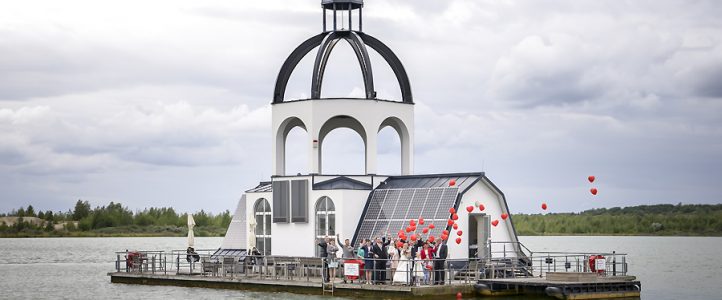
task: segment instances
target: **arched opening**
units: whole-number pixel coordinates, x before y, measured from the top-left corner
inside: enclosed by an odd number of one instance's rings
[[[335,207],[334,203],[330,197],[324,196],[317,200],[315,207],[315,214],[316,218],[315,229],[316,240],[328,237],[335,239],[336,232],[335,211]],[[319,247],[316,247],[316,256],[319,256],[320,252]]]
[[[255,227],[254,234],[255,234],[256,248],[264,255],[271,255],[271,223],[272,217],[270,203],[264,198],[262,198],[257,200],[254,206]]]
[[[378,174],[391,175],[398,175],[402,174],[401,151],[401,143],[400,136],[396,130],[390,126],[382,127],[378,134],[377,150],[378,168]]]
[[[349,116],[336,116],[326,121],[319,131],[319,169],[322,174],[365,174],[366,164],[366,131],[359,121]]]
[[[379,161],[379,165],[382,171],[387,171],[382,168],[390,169],[393,173],[395,169],[392,163],[385,163],[380,159],[391,159],[395,156],[392,149],[398,149],[397,153],[399,158],[399,163],[395,165],[400,167],[400,174],[408,175],[411,174],[412,168],[412,144],[410,132],[403,121],[396,117],[388,117],[383,121],[379,127],[378,144],[380,156]],[[390,146],[384,150],[388,150],[388,152],[384,153],[382,147],[386,146]],[[398,144],[392,144],[397,139],[394,139],[394,133],[398,140]],[[393,148],[393,145],[398,145],[398,148]],[[385,133],[381,133],[385,131],[390,133]]]
[[[309,172],[308,168],[309,146],[309,138],[307,132],[299,126],[297,126],[290,130],[286,138],[285,149],[285,174],[290,175],[299,174],[308,174]]]
[[[306,126],[298,117],[289,117],[280,124],[277,130],[275,140],[274,142],[275,148],[274,171],[275,175],[286,175],[287,151],[287,139],[292,130],[298,127],[304,131],[306,131]],[[301,142],[300,147],[293,144],[291,148],[294,151],[289,151],[291,157],[297,157],[297,152],[302,152],[307,151],[308,147]],[[296,136],[300,133],[294,133],[294,143],[297,142]],[[302,159],[295,161],[304,161]]]

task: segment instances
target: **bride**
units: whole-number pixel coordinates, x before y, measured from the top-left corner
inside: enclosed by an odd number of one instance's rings
[[[401,253],[396,271],[393,276],[393,282],[394,284],[398,283],[408,285],[410,282],[409,277],[410,279],[411,272],[410,255],[411,255],[408,244],[404,243],[401,250]]]

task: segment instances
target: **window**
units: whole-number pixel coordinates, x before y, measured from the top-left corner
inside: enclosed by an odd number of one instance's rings
[[[271,208],[267,200],[263,198],[257,200],[254,209],[254,214],[256,226],[255,228],[256,244],[257,249],[264,255],[271,255],[271,221],[272,217],[271,212]]]
[[[316,204],[316,238],[324,238],[327,236],[335,240],[336,231],[335,230],[335,207],[333,202],[330,197],[324,196],[319,199]],[[320,252],[319,247],[316,247],[317,256]]]
[[[272,183],[273,197],[273,223],[287,223],[290,221],[289,200],[290,202],[289,195],[290,190],[289,181],[275,181]]]

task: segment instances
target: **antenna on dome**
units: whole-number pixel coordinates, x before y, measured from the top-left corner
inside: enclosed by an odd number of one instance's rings
[[[338,12],[341,12],[340,20],[342,24],[341,30],[343,30],[344,16],[343,12],[347,10],[348,16],[348,31],[353,31],[352,20],[353,10],[358,10],[358,32],[362,31],[362,20],[363,0],[322,0],[321,3],[323,11],[323,31],[325,32],[329,31],[327,27],[327,10],[332,11],[333,24],[332,31],[339,31],[338,25],[339,19]]]

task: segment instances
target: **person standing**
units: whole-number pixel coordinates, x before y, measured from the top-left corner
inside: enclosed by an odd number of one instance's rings
[[[445,261],[448,256],[448,248],[445,241],[440,241],[435,248],[436,258],[434,261],[434,285],[443,285],[445,281]]]
[[[432,275],[433,265],[433,251],[430,247],[428,241],[423,244],[423,247],[420,251],[421,255],[420,255],[423,272],[424,279],[422,284],[430,284],[430,280]]]
[[[397,248],[396,249],[395,244],[393,241],[388,247],[388,251],[389,259],[391,262],[390,266],[391,272],[391,279],[393,280],[395,273],[399,263],[399,252]]]
[[[319,239],[318,245],[320,248],[320,255],[318,255],[322,258],[323,264],[323,281],[328,283],[329,279],[328,266],[328,254],[327,250],[329,241],[330,240],[327,236],[323,239]]]
[[[365,239],[364,248],[364,262],[365,278],[366,284],[371,284],[371,283],[373,279],[372,273],[373,275],[374,265],[373,254],[372,250],[371,241],[370,239]]]
[[[375,269],[374,280],[376,284],[383,284],[386,279],[386,262],[388,258],[388,250],[382,239],[377,237],[376,240],[376,244],[374,245],[372,250],[375,261]]]
[[[327,247],[327,251],[328,257],[327,256],[329,270],[330,272],[330,281],[334,281],[336,277],[336,271],[338,267],[337,253],[339,249],[335,244],[335,241],[331,238]]]
[[[341,247],[342,253],[341,268],[345,264],[347,260],[350,260],[355,259],[355,255],[353,249],[353,248],[350,244],[350,240],[345,238],[343,246],[342,244]],[[343,282],[346,283],[346,274],[343,274]],[[337,233],[337,241],[341,240],[339,235]]]

